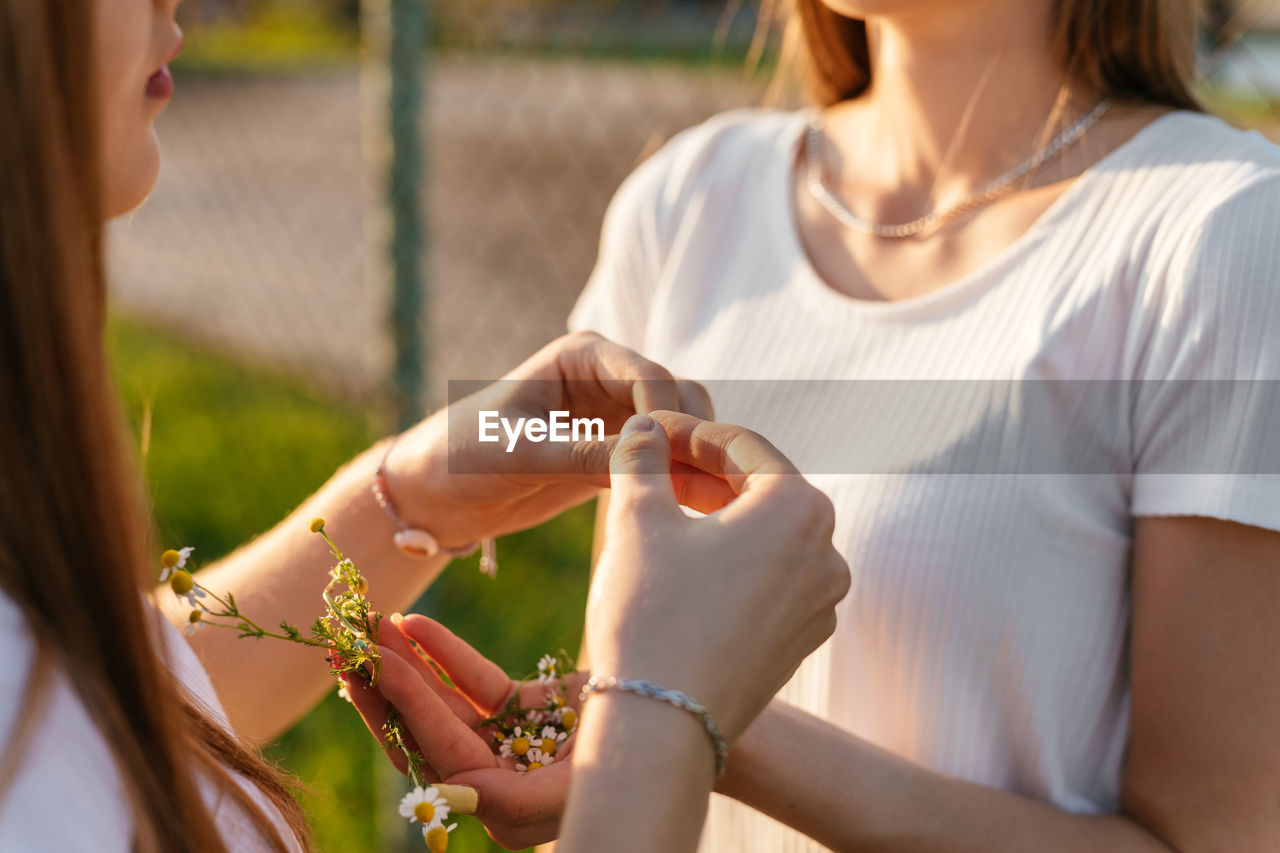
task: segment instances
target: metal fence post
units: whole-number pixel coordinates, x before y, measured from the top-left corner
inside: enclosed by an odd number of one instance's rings
[[[426,47],[427,0],[360,0],[363,49],[361,93],[364,116],[364,145],[372,188],[366,211],[368,283],[388,293],[386,323],[391,352],[387,390],[396,429],[404,430],[423,415],[428,395],[427,299],[425,289],[424,263],[427,240],[423,204],[425,177],[421,130],[424,55]],[[422,837],[396,815],[396,805],[405,790],[405,779],[381,755],[380,746],[370,743],[376,753],[376,781],[377,839],[370,839],[371,848],[389,851],[419,849]]]
[[[387,201],[393,222],[390,249],[393,289],[390,325],[394,342],[393,383],[395,416],[399,430],[408,427],[424,414],[428,390],[427,305],[424,290],[423,260],[426,243],[422,198],[425,174],[421,132],[423,56],[426,44],[427,0],[389,0],[388,64],[390,79],[389,110],[391,151],[387,179]]]

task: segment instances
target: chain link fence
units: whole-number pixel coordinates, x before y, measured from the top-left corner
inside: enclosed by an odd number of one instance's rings
[[[447,378],[497,377],[563,330],[567,313],[592,267],[602,215],[613,192],[646,151],[671,134],[723,109],[757,102],[762,87],[737,60],[718,58],[713,42],[723,14],[711,5],[668,4],[667,11],[588,10],[593,24],[571,48],[556,42],[558,6],[542,18],[495,3],[489,27],[479,32],[462,4],[432,4],[438,43],[425,71],[426,251],[432,403],[440,403]],[[166,325],[199,342],[361,397],[378,397],[386,390],[391,362],[389,287],[384,280],[381,176],[372,164],[381,140],[368,77],[353,54],[349,60],[291,69],[175,68],[180,94],[158,124],[166,159],[160,183],[148,205],[112,229],[112,274],[116,310]],[[246,5],[225,0],[217,6],[232,20],[243,20]],[[668,30],[682,34],[665,61],[659,39]],[[197,56],[201,29],[193,26],[188,40]],[[191,17],[214,15],[207,3]],[[638,49],[647,61],[627,58]],[[447,28],[458,17],[469,24]]]

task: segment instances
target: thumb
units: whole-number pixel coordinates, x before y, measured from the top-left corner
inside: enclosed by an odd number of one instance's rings
[[[621,430],[619,440],[610,458],[610,484],[615,502],[627,506],[632,512],[644,507],[659,508],[675,511],[676,501],[670,474],[671,466],[671,447],[666,433],[654,419],[646,414],[637,414],[629,418]]]

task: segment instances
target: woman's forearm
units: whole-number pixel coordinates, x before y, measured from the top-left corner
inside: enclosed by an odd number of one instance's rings
[[[611,692],[594,696],[584,711],[573,758],[574,770],[571,792],[556,851],[560,853],[635,853],[696,851],[714,775],[714,751],[703,724],[686,711],[644,696]]]
[[[775,818],[836,851],[1029,851],[1111,850],[1132,853],[1170,850],[1155,836],[1124,816],[1076,816],[1035,800],[935,773],[858,739],[828,723],[776,700],[750,727],[733,747],[728,770],[716,790]]]
[[[447,557],[426,561],[407,558],[393,546],[396,527],[374,499],[369,487],[386,446],[379,444],[340,469],[330,481],[275,528],[197,574],[197,581],[216,594],[234,593],[239,610],[267,629],[275,629],[283,619],[305,632],[324,609],[320,593],[335,562],[324,541],[309,530],[310,518],[322,515],[335,542],[369,580],[375,608],[387,613],[403,609],[413,602],[446,565]],[[235,631],[204,626],[192,638],[191,643],[207,670],[233,724],[240,733],[257,740],[273,738],[299,718],[332,686],[321,650],[273,640],[240,639]],[[189,608],[162,588],[157,598],[172,622],[185,626]]]

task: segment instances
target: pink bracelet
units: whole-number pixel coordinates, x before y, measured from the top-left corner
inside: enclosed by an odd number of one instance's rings
[[[468,557],[479,548],[481,552],[479,571],[494,578],[497,570],[495,541],[490,537],[455,548],[445,548],[433,534],[423,529],[409,526],[403,519],[390,495],[386,480],[386,464],[399,436],[391,440],[375,473],[371,486],[372,493],[380,506],[399,528],[393,538],[394,545],[405,555],[415,559],[426,560],[441,554],[456,558]]]

